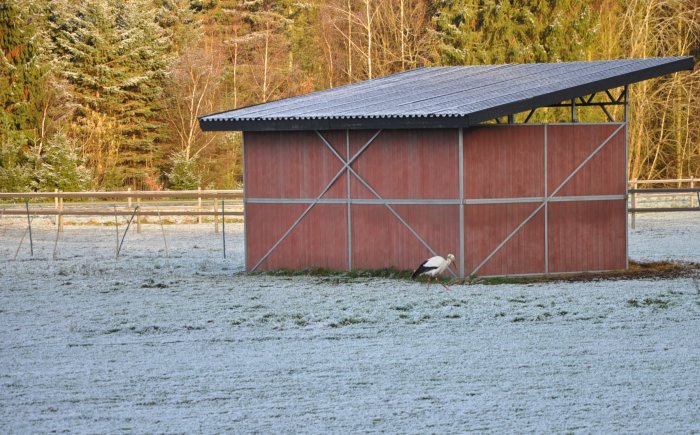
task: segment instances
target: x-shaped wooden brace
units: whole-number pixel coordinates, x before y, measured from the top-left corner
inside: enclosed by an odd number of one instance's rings
[[[290,227],[281,237],[254,266],[250,271],[255,271],[274,251],[294,229],[309,212],[319,201],[338,179],[375,139],[382,132],[379,129],[370,139],[351,159],[346,162],[341,158],[338,155],[332,147],[330,147],[343,164],[343,166],[335,175],[321,192],[302,213]],[[328,143],[324,139],[324,143]]]
[[[549,196],[545,191],[545,196],[543,202],[522,222],[481,262],[471,273],[471,275],[476,275],[479,270],[509,241],[515,236],[515,234],[531,220],[566,184],[571,179],[621,130],[625,127],[624,122],[611,134],[585,159],[575,168],[573,172],[568,175]]]
[[[360,156],[374,141],[383,130],[379,130],[351,157],[346,161],[317,129],[315,132],[326,146],[343,165],[343,166],[320,193],[281,237],[254,266],[250,271],[255,271],[274,251],[286,238],[309,212],[313,208],[340,177],[345,172],[353,174],[371,193],[379,199],[383,200],[380,194],[367,183],[351,166]],[[437,255],[436,251],[388,204],[384,203],[384,205],[433,255]],[[453,276],[457,276],[452,269],[448,269]]]

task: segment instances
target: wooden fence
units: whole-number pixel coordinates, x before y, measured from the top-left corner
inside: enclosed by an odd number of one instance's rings
[[[86,192],[62,192],[57,190],[53,192],[0,192],[0,200],[12,201],[4,205],[0,205],[0,216],[55,216],[59,231],[63,231],[64,216],[134,216],[140,233],[142,217],[151,216],[182,216],[196,217],[201,224],[203,217],[213,217],[215,232],[218,232],[219,220],[230,216],[243,217],[243,190],[200,190],[185,191],[142,191]],[[186,203],[176,200],[191,200]],[[76,202],[68,202],[64,200],[73,200]]]
[[[55,216],[59,231],[63,230],[64,216],[135,216],[138,232],[143,217],[152,216],[172,216],[195,217],[200,224],[203,217],[213,217],[215,231],[218,232],[219,219],[224,219],[228,216],[243,217],[243,190],[237,190],[140,191],[129,191],[101,192],[62,192],[57,190],[53,192],[0,192],[0,201],[11,201],[4,205],[0,204],[0,216]],[[631,216],[632,228],[635,227],[636,213],[688,211],[700,211],[700,178],[689,178],[685,179],[630,180],[628,192],[631,205],[628,210]],[[638,207],[639,196],[646,195],[668,196],[667,195],[689,195],[689,207]]]
[[[631,205],[628,210],[631,217],[631,228],[635,228],[637,213],[661,212],[700,211],[700,186],[700,178],[688,178],[686,179],[635,180],[630,180],[628,192]],[[640,196],[651,195],[662,197],[666,196],[687,195],[689,200],[689,207],[639,207],[638,201]],[[668,186],[670,185],[675,187],[654,187],[657,186]],[[642,186],[653,186],[647,187],[639,188]]]

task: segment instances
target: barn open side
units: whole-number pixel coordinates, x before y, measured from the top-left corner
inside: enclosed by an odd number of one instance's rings
[[[351,85],[202,117],[199,122],[203,130],[243,130],[244,164],[246,270],[251,271],[282,269],[326,268],[340,270],[392,268],[410,270],[428,256],[454,253],[457,259],[450,270],[455,277],[541,274],[622,269],[627,267],[627,89],[628,84],[694,67],[690,57],[570,63],[423,68]],[[570,123],[529,124],[537,107],[570,107]],[[580,108],[602,108],[608,122],[596,123],[576,122]],[[623,118],[616,120],[611,114],[613,106],[624,106]]]

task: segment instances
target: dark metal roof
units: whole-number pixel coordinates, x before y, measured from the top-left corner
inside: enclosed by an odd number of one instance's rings
[[[442,67],[426,67],[335,88],[201,117],[199,126],[206,131],[237,130],[247,131],[384,128],[422,128],[467,127],[498,117],[525,111],[683,70],[693,70],[694,63],[693,57],[672,57],[581,62]]]

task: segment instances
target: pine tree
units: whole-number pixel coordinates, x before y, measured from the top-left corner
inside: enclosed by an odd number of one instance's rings
[[[63,74],[69,82],[76,107],[76,120],[79,126],[75,133],[85,141],[88,161],[96,176],[98,184],[104,186],[120,186],[124,184],[141,187],[147,182],[156,178],[154,162],[158,156],[158,146],[163,134],[163,124],[160,119],[161,99],[167,68],[171,61],[171,41],[168,34],[156,22],[157,12],[147,0],[114,1],[104,0],[88,0],[82,3],[65,5],[61,2],[54,2],[54,13],[51,19],[55,50],[61,57]],[[112,160],[105,161],[102,156],[113,156]],[[96,128],[109,128],[104,131],[95,131]]]
[[[172,168],[168,174],[168,178],[170,183],[170,188],[176,190],[194,190],[201,186],[202,177],[198,165],[198,161],[197,157],[190,157],[186,156],[184,151],[177,151],[172,157]]]
[[[0,2],[0,108],[0,176],[0,189],[10,191],[27,190],[30,171],[29,160],[37,140],[41,114],[41,108],[44,97],[45,76],[48,69],[40,57],[40,40],[32,14],[35,10],[34,4],[26,4],[21,8],[16,0]]]
[[[576,1],[530,0],[515,2],[508,0],[444,0],[439,5],[434,19],[435,35],[437,41],[436,62],[443,65],[457,65],[568,61],[585,59],[587,50],[594,40],[598,16],[586,5]]]
[[[32,172],[32,179],[31,183],[33,190],[42,191],[52,191],[56,189],[63,191],[78,191],[87,190],[91,183],[91,173],[84,165],[74,146],[65,134],[59,133],[52,136],[47,142],[42,157],[36,166],[36,170]]]
[[[303,1],[288,0],[280,3],[284,5],[282,12],[289,23],[285,28],[285,37],[289,42],[289,64],[292,76],[290,82],[290,90],[292,94],[306,93],[323,88],[323,72],[322,65],[319,59],[323,59],[323,51],[320,39],[318,24],[320,19],[318,4],[314,1]]]
[[[3,109],[2,116],[3,127],[25,132],[29,137],[34,134],[33,130],[39,117],[38,102],[41,97],[41,83],[47,70],[46,66],[41,64],[39,57],[38,37],[35,24],[27,14],[22,14],[21,10],[15,0],[11,0],[0,4],[0,74],[0,104]]]

